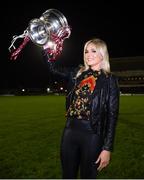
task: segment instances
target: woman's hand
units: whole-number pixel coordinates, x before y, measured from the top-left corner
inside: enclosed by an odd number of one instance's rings
[[[99,166],[98,166],[97,170],[100,171],[109,164],[111,155],[111,152],[106,150],[102,150],[102,151],[99,156],[96,162],[96,164],[100,162]]]

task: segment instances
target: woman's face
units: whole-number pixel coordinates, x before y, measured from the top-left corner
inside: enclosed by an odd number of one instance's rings
[[[96,47],[93,43],[89,43],[91,44],[88,44],[86,49],[85,52],[85,60],[88,66],[89,66],[94,70],[100,70],[101,67],[100,67],[102,59],[102,56],[100,52],[96,50],[98,49]]]

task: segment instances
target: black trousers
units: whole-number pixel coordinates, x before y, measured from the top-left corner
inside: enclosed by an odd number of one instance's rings
[[[90,125],[90,122],[86,120],[70,119],[68,119],[63,133],[61,145],[61,154],[62,174],[62,178],[65,179],[76,179],[78,176],[78,172],[80,172],[80,177],[78,178],[85,179],[95,179],[97,176],[98,171],[97,170],[98,164],[95,164],[96,161],[101,151],[102,143],[101,139],[98,135],[94,133]]]

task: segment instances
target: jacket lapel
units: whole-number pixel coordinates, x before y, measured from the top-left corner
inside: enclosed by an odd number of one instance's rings
[[[98,79],[96,81],[96,85],[93,92],[92,97],[95,96],[99,91],[100,93],[100,91],[105,85],[106,77],[104,73],[102,71],[101,75],[99,75]]]

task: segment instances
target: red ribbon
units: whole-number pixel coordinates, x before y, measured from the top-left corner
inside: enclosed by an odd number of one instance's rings
[[[21,51],[26,45],[29,41],[31,39],[27,36],[26,36],[23,41],[21,45],[16,49],[12,52],[10,60],[11,59],[12,60],[16,60]]]

